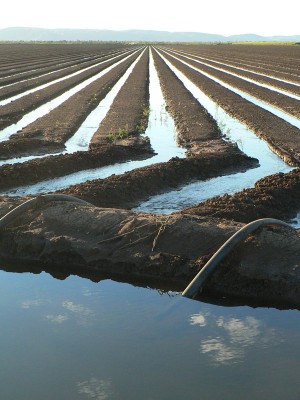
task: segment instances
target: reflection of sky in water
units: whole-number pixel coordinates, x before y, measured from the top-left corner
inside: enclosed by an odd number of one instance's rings
[[[251,351],[253,347],[262,349],[266,347],[276,346],[283,341],[276,334],[275,330],[266,326],[263,321],[251,316],[245,316],[242,318],[219,316],[207,313],[199,313],[191,316],[190,321],[191,325],[197,326],[201,327],[201,337],[204,336],[200,341],[200,352],[207,355],[212,363],[216,365],[236,363],[237,362],[244,362],[247,358],[247,354]],[[210,332],[213,327],[213,336]],[[208,331],[207,336],[205,333],[206,330]]]
[[[90,379],[85,381],[80,382],[79,381],[77,385],[78,389],[78,393],[83,395],[84,398],[88,399],[103,400],[110,399],[114,399],[116,398],[113,393],[112,389],[112,385],[110,381],[106,381],[101,379],[93,378]]]
[[[112,399],[185,398],[190,400],[199,399],[200,391],[203,399],[224,398],[240,400],[242,390],[247,400],[255,398],[290,399],[297,388],[300,353],[299,334],[300,325],[299,312],[243,307],[220,307],[183,298],[175,293],[164,294],[148,289],[139,288],[106,280],[99,283],[71,276],[64,281],[54,280],[50,275],[16,274],[0,272],[0,313],[2,323],[0,333],[1,358],[0,363],[2,380],[0,388],[0,398],[41,400],[47,392],[48,398],[70,400],[107,398]],[[12,379],[19,385],[11,385]],[[285,368],[288,364],[294,368]]]

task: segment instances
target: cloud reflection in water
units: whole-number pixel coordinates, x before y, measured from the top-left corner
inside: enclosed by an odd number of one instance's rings
[[[275,330],[267,327],[265,323],[251,316],[247,316],[243,318],[218,316],[207,313],[193,314],[190,318],[190,324],[201,327],[201,333],[205,334],[205,337],[201,339],[200,346],[200,352],[207,355],[212,363],[216,365],[232,364],[239,362],[243,362],[247,352],[251,349],[258,349],[281,343],[281,341],[278,337]]]
[[[79,382],[77,384],[79,394],[80,394],[84,395],[84,398],[100,400],[112,399],[117,397],[113,397],[112,385],[110,381],[108,380],[104,380],[95,378],[91,378],[91,379],[85,381]]]

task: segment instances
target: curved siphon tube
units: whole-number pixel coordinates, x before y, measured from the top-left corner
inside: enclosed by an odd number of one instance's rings
[[[20,215],[26,211],[32,208],[37,206],[41,206],[49,202],[56,201],[65,201],[76,202],[85,205],[91,206],[91,204],[83,200],[73,196],[61,194],[47,194],[45,195],[37,196],[37,197],[30,199],[23,203],[19,205],[10,211],[1,218],[0,219],[0,229],[4,228],[13,221]]]
[[[220,262],[231,250],[249,234],[257,229],[262,226],[271,225],[281,225],[293,229],[290,225],[280,220],[269,218],[262,218],[254,221],[248,224],[243,227],[228,239],[210,259],[205,265],[198,273],[182,293],[182,296],[190,298],[194,298],[199,291],[204,282],[208,277],[214,270]]]

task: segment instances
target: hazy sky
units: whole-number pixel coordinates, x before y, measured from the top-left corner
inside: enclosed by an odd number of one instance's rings
[[[209,0],[205,1],[197,0],[152,0],[148,1],[134,0],[52,0],[48,1],[36,0],[7,0],[1,4],[0,28],[20,26],[26,27],[69,28],[114,29],[118,30],[135,29],[144,29],[174,31],[187,31],[211,33],[216,33],[226,35],[246,33],[254,33],[266,36],[271,35],[289,35],[300,34],[299,16],[300,12],[300,0],[292,0],[279,1],[271,0],[253,0],[249,1],[237,0]]]

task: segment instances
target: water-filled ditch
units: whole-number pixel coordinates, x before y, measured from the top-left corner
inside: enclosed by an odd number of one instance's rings
[[[16,274],[0,272],[2,329],[0,335],[2,345],[1,360],[1,371],[2,381],[0,392],[2,398],[15,400],[28,399],[32,400],[61,398],[65,400],[112,399],[132,400],[139,399],[199,399],[200,393],[202,399],[251,399],[255,398],[294,399],[299,387],[299,368],[300,350],[298,337],[300,328],[298,312],[242,307],[228,308],[194,301],[182,298],[173,293],[163,293],[106,280],[99,283],[71,276],[64,281],[57,280],[46,274]]]

